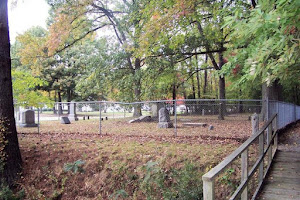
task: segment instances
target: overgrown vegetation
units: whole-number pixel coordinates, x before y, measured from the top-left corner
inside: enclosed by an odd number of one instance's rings
[[[201,178],[204,173],[220,161],[234,149],[237,145],[229,144],[225,145],[219,144],[200,144],[178,143],[175,141],[165,142],[161,141],[133,140],[128,137],[121,137],[119,141],[117,137],[104,137],[100,138],[96,135],[60,135],[59,137],[49,134],[42,134],[37,139],[33,134],[25,135],[20,142],[23,155],[25,160],[24,165],[24,174],[20,184],[25,191],[26,199],[34,198],[38,199],[45,198],[52,198],[57,195],[63,198],[77,198],[122,199],[202,199],[202,182]],[[79,174],[79,166],[84,172]]]

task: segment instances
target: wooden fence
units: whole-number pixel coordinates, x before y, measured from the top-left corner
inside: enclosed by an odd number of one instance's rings
[[[218,175],[221,173],[231,164],[237,159],[241,158],[241,180],[240,184],[230,198],[230,200],[240,199],[243,200],[248,200],[249,198],[248,184],[250,179],[254,176],[255,172],[258,171],[258,184],[253,195],[252,195],[251,199],[255,199],[262,185],[264,179],[271,165],[272,161],[277,149],[278,140],[277,127],[277,114],[274,114],[264,125],[261,129],[244,142],[242,145],[215,167],[208,172],[202,177],[203,183],[203,194],[204,200],[215,200],[215,181]],[[249,166],[249,161],[248,152],[250,145],[254,144],[257,139],[259,140],[258,145],[259,156],[250,170],[248,172]],[[265,170],[264,166],[264,158],[267,157],[267,166]],[[266,133],[266,139],[265,136],[265,131]]]

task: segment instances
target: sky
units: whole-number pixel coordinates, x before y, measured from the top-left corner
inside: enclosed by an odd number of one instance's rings
[[[13,5],[12,2],[16,1],[16,0],[8,0],[8,17],[9,23],[10,39],[13,44],[15,41],[16,36],[23,33],[27,30],[33,26],[41,26],[45,28],[46,28],[46,22],[48,15],[49,6],[46,2],[45,0],[18,0],[16,6]]]

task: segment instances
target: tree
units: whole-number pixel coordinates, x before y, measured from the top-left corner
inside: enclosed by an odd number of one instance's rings
[[[295,97],[299,92],[297,89],[300,85],[299,77],[300,73],[299,69],[300,61],[299,56],[300,52],[299,43],[299,32],[300,24],[298,19],[299,13],[299,1],[279,0],[273,0],[271,1],[263,0],[253,4],[253,9],[249,12],[245,12],[245,10],[237,6],[234,11],[234,15],[227,18],[225,25],[232,27],[233,32],[229,36],[234,45],[231,51],[234,52],[234,56],[231,56],[224,69],[224,73],[234,72],[233,75],[238,75],[237,84],[241,85],[254,84],[258,83],[263,85],[262,92],[262,98],[265,99],[267,98],[277,100],[279,96],[286,99],[290,100],[295,103],[299,103]],[[278,95],[283,85],[283,91],[295,91],[284,96],[282,94]],[[236,48],[242,46],[245,48]]]
[[[49,103],[50,105],[50,100],[47,96],[42,94],[42,92],[37,90],[37,88],[41,87],[47,84],[46,83],[46,82],[36,77],[33,77],[31,73],[23,71],[17,70],[12,70],[13,93],[14,102],[16,102],[18,106],[29,107],[27,106],[41,107],[42,105],[38,103]]]
[[[12,89],[11,66],[10,52],[9,31],[8,27],[7,4],[7,0],[1,0],[0,3],[0,95],[0,160],[0,181],[2,184],[4,180],[7,184],[12,185],[14,180],[18,177],[19,172],[21,172],[21,168],[22,162],[17,135],[14,116],[13,98]]]
[[[143,25],[140,11],[143,10],[143,7],[147,1],[143,0],[133,1],[118,1],[107,3],[106,1],[96,0],[86,0],[84,1],[69,1],[65,2],[57,1],[48,1],[56,13],[56,17],[50,27],[50,33],[52,40],[50,49],[57,52],[65,49],[89,35],[104,27],[111,27],[111,30],[114,32],[116,40],[122,50],[123,62],[120,69],[123,73],[123,76],[121,80],[131,81],[131,86],[133,90],[134,97],[134,101],[141,101],[142,96],[141,85],[141,77],[144,75],[142,70],[143,64],[142,59],[140,55],[135,54],[139,49],[139,44],[138,39],[142,29]],[[134,116],[141,116],[141,105],[135,105]],[[79,27],[84,31],[77,35]],[[120,66],[113,66],[118,68]]]
[[[157,1],[152,1],[149,5],[148,9],[149,11],[147,15],[153,16],[148,21],[147,26],[148,30],[144,31],[144,35],[140,38],[145,41],[145,49],[149,49],[149,46],[156,50],[160,46],[165,45],[165,41],[170,40],[174,50],[180,55],[191,57],[201,54],[206,54],[209,58],[214,69],[219,72],[222,68],[224,64],[224,54],[227,48],[225,46],[228,42],[227,37],[230,29],[223,27],[224,23],[224,18],[229,15],[231,10],[235,3],[227,0],[215,1],[183,0],[185,1],[160,1],[158,4]],[[218,73],[219,77],[219,99],[225,99],[225,78],[222,73]],[[219,119],[224,119],[225,109],[225,105],[222,101],[220,108]],[[164,35],[169,32],[168,36]]]

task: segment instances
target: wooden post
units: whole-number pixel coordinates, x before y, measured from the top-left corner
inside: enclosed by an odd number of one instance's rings
[[[263,131],[259,137],[259,157],[262,157],[264,153],[264,133]],[[262,183],[264,176],[264,161],[262,161],[259,166],[259,183]]]
[[[274,140],[274,150],[275,148],[274,156],[276,151],[277,151],[278,143],[278,135],[277,131],[278,127],[278,113],[274,119],[274,134],[276,134]]]
[[[206,177],[201,178],[203,179],[203,196],[204,200],[213,200],[215,199],[214,184],[214,180],[210,180],[205,178]]]
[[[271,144],[272,135],[272,123],[270,123],[267,129],[267,145]],[[270,145],[269,149],[268,150],[268,154],[267,152],[268,156],[268,168],[271,164],[272,160],[272,145]]]
[[[255,134],[259,129],[259,118],[258,114],[254,113],[251,117],[252,132],[252,134]]]
[[[242,152],[241,157],[241,183],[242,183],[248,179],[248,149],[246,149]],[[248,200],[248,188],[247,185],[241,195],[241,200]]]

